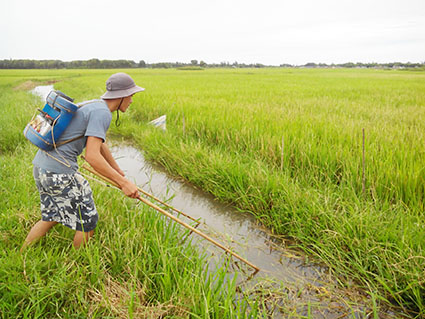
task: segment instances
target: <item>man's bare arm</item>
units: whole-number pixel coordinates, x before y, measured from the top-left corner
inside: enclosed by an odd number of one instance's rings
[[[123,176],[125,175],[123,171],[121,170],[119,166],[116,162],[111,153],[109,147],[105,144],[107,143],[102,143],[101,146],[100,151],[102,155],[112,168],[114,168],[119,174]]]
[[[137,187],[135,184],[123,176],[115,169],[110,165],[101,152],[101,147],[103,143],[102,139],[95,137],[90,136],[87,138],[86,151],[86,161],[98,172],[102,175],[112,180],[118,184],[121,188],[125,195],[134,198],[138,197],[139,195]]]

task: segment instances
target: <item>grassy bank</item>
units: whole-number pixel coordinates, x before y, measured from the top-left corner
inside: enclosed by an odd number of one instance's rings
[[[147,88],[146,92],[136,95],[132,106],[122,118],[122,125],[117,129],[111,124],[113,131],[126,136],[142,147],[147,157],[159,162],[170,171],[187,179],[223,200],[231,202],[254,215],[277,233],[296,238],[302,248],[323,261],[338,273],[355,280],[377,296],[377,302],[394,302],[417,313],[418,318],[425,315],[425,290],[424,286],[425,252],[424,193],[425,162],[423,142],[425,129],[425,73],[404,71],[256,69],[252,70],[204,70],[195,72],[180,70],[127,70],[138,84]],[[31,104],[29,96],[9,89],[24,78],[33,80],[63,80],[54,85],[79,101],[98,97],[104,92],[104,79],[117,70],[91,70],[47,71],[2,71],[3,81],[8,81],[9,88],[4,94],[13,94],[14,99],[23,98],[16,105]],[[22,142],[21,133],[16,130],[0,135],[3,154],[18,154],[15,147]],[[162,114],[167,114],[167,131],[163,132],[145,124]],[[363,128],[365,132],[365,161],[363,165]],[[18,121],[26,121],[28,116],[16,115]],[[129,208],[117,214],[127,215]]]
[[[12,90],[20,80],[5,76],[0,78],[0,107],[5,115],[0,118],[1,137],[0,150],[0,191],[2,195],[0,205],[0,317],[5,318],[211,318],[233,318],[259,316],[258,307],[245,301],[236,301],[236,289],[234,281],[224,280],[227,273],[224,267],[211,274],[205,272],[206,256],[199,256],[199,251],[188,242],[182,246],[182,238],[185,234],[177,224],[168,222],[154,211],[123,197],[120,192],[91,183],[100,217],[95,238],[83,249],[76,251],[71,248],[73,231],[57,225],[46,237],[22,254],[19,249],[29,229],[40,218],[38,193],[32,178],[32,161],[36,148],[24,140],[22,133],[23,127],[40,102],[23,90]]]
[[[425,74],[421,72],[401,72],[366,70],[207,70],[200,72],[167,71],[134,73],[137,82],[149,89],[137,98],[134,106],[119,132],[129,135],[147,152],[149,157],[218,197],[252,213],[277,233],[296,238],[304,249],[323,260],[337,272],[355,280],[376,292],[381,299],[394,302],[425,315],[425,290],[424,286],[425,250],[424,195],[425,161],[423,144],[425,128]],[[162,133],[143,124],[148,121],[167,113],[167,133]],[[363,167],[363,128],[365,132],[365,161]]]

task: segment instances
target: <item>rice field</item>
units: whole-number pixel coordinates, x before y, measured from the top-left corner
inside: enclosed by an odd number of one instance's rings
[[[295,240],[312,258],[328,265],[343,278],[342,283],[352,281],[369,291],[373,291],[380,303],[395,303],[419,317],[425,316],[425,255],[424,251],[425,235],[424,208],[425,180],[424,134],[425,130],[425,71],[332,69],[207,69],[203,70],[125,70],[147,91],[135,95],[133,104],[127,113],[121,117],[122,126],[111,125],[112,133],[124,136],[144,150],[146,157],[158,162],[170,171],[211,193],[219,199],[233,204],[241,210],[250,212],[275,233]],[[23,83],[57,81],[54,86],[79,101],[98,97],[103,93],[105,78],[118,70],[40,70],[22,71],[0,71],[2,103],[16,121],[1,120],[0,145],[3,181],[9,156],[23,157],[21,149],[27,144],[20,131],[37,106],[24,90],[11,90]],[[3,207],[28,216],[28,209],[37,202],[34,195],[22,202],[2,203]],[[152,119],[167,114],[167,130],[163,132],[147,124]],[[2,186],[2,191],[19,185],[13,185]],[[13,113],[22,108],[25,112]]]
[[[224,264],[212,273],[205,272],[205,266],[209,261],[189,239],[182,243],[188,234],[175,224],[168,221],[155,211],[123,197],[120,193],[96,183],[91,183],[100,217],[94,240],[85,247],[77,251],[72,248],[73,231],[65,227],[56,227],[44,238],[21,254],[19,250],[28,231],[40,219],[39,198],[32,176],[32,162],[36,149],[22,138],[22,128],[40,104],[39,99],[26,92],[29,88],[14,90],[16,83],[22,83],[22,79],[15,81],[15,76],[7,77],[0,76],[0,106],[6,116],[0,117],[0,195],[0,318],[235,318],[262,317],[263,311],[251,296],[249,301],[242,295],[237,299],[235,280],[227,280],[228,265]],[[37,79],[42,84],[46,79]]]

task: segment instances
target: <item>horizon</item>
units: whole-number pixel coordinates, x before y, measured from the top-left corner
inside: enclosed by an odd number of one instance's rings
[[[275,67],[279,67],[283,65],[293,66],[294,67],[301,66],[305,66],[309,64],[322,65],[326,65],[330,66],[335,65],[352,64],[356,65],[361,64],[375,64],[379,65],[392,64],[418,64],[425,65],[425,58],[421,61],[390,61],[382,62],[370,61],[366,62],[358,61],[347,61],[339,63],[331,62],[330,63],[309,61],[303,64],[292,64],[283,62],[278,65],[270,64],[266,64],[259,62],[245,62],[235,61],[231,62],[229,61],[211,62],[205,61],[202,59],[190,59],[198,61],[195,65],[199,66],[200,62],[204,62],[208,65],[218,65],[222,64],[231,66],[236,63],[239,65],[259,65]],[[143,59],[136,61],[136,60],[120,58],[116,59],[109,59],[93,58],[85,59],[67,60],[63,60],[55,58],[49,59],[50,58],[44,59],[22,58],[8,58],[6,59],[0,59],[4,61],[34,61],[38,62],[49,61],[57,61],[65,63],[78,62],[87,62],[91,60],[108,61],[129,61],[138,64],[143,60],[147,65],[168,64],[177,64],[192,65],[190,61],[186,62],[182,61],[163,61],[149,62]]]

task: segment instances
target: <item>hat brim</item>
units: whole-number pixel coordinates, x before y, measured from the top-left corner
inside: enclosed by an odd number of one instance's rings
[[[108,91],[104,93],[101,97],[103,99],[114,99],[127,97],[134,94],[145,90],[145,89],[136,85],[128,89],[122,90]]]

